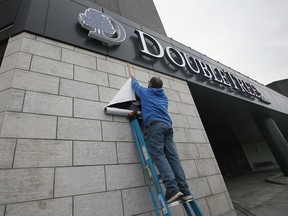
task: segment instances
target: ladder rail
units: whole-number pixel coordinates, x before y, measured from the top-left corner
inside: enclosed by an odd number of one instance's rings
[[[156,214],[156,216],[160,216],[160,213],[158,208],[157,203],[155,196],[153,192],[153,188],[151,184],[149,182],[148,184],[150,193],[153,204]]]
[[[159,210],[158,209],[157,204],[153,191],[152,187],[149,182],[148,176],[146,176],[145,171],[146,173],[145,161],[141,148],[140,139],[139,141],[139,136],[137,136],[137,131],[135,125],[135,123],[131,121],[132,126],[132,130],[136,141],[136,144],[141,163],[142,167],[142,168],[144,171],[145,176],[148,182],[149,190],[153,205],[156,212],[156,216],[160,216]]]
[[[187,203],[183,203],[183,206],[186,212],[187,216],[193,216],[191,212],[190,211],[189,207]]]
[[[196,216],[202,216],[203,214],[196,201],[193,199],[190,203],[190,205],[194,212]]]
[[[137,119],[138,118],[134,117],[133,118],[131,122],[132,128],[135,138],[137,144],[137,148],[142,166],[143,169],[147,169],[145,165],[147,165],[151,173],[151,178],[154,182],[154,187],[156,191],[158,202],[162,211],[162,213],[166,216],[171,216],[171,214],[168,206],[165,200],[164,194],[163,192],[160,184],[153,164],[146,145],[145,141],[143,137],[142,132]],[[156,200],[154,195],[152,186],[151,182],[148,182],[150,192],[154,207],[155,210],[157,215],[158,216],[158,208]],[[148,179],[150,174],[149,174],[147,170]]]
[[[141,148],[142,152],[144,156],[145,161],[150,169],[152,175],[155,181],[157,188],[156,188],[158,192],[161,192],[161,190],[164,196],[164,194],[161,186],[153,163],[146,144],[144,139],[142,135],[142,132],[138,123],[139,122],[135,122],[137,123],[135,124],[139,140],[140,140]],[[137,119],[135,120],[137,121]]]

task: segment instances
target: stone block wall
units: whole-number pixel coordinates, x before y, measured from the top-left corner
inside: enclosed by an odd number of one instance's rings
[[[0,70],[0,216],[42,216],[49,215],[70,216],[111,215],[128,216],[133,215],[150,216],[155,215],[149,193],[141,167],[129,120],[124,117],[105,115],[103,109],[128,79],[127,63],[27,33],[22,33],[10,39],[5,54]],[[164,87],[169,98],[169,111],[174,123],[175,142],[191,189],[205,215],[209,216],[228,215],[236,215],[224,182],[186,82],[132,65],[133,73],[144,86],[152,76],[160,76],[164,82]],[[171,210],[177,216],[185,215],[182,207],[178,206]]]

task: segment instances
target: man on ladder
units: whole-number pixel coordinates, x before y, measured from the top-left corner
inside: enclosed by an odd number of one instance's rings
[[[173,140],[173,135],[172,122],[168,112],[168,99],[162,87],[164,82],[158,77],[154,77],[149,81],[148,88],[142,87],[134,77],[134,76],[130,74],[132,81],[132,87],[136,94],[141,99],[142,117],[144,125],[147,129],[145,139],[148,149],[154,163],[158,169],[164,185],[166,189],[165,200],[169,203],[180,200],[187,201],[193,198],[191,194],[186,180],[184,171],[179,160],[175,144]]]

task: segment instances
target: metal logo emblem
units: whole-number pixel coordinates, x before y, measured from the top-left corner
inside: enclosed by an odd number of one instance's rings
[[[126,33],[122,25],[117,21],[111,17],[101,12],[91,8],[87,8],[84,13],[80,13],[78,17],[79,22],[83,28],[84,28],[90,31],[89,32],[88,36],[95,39],[107,44],[109,46],[118,45],[122,43],[126,38]]]

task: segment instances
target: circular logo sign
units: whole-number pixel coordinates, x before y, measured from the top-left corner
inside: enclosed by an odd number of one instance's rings
[[[94,9],[90,8],[87,8],[84,13],[80,13],[78,17],[79,22],[83,28],[84,28],[90,31],[89,32],[88,36],[95,39],[107,44],[109,46],[118,45],[122,43],[126,38],[126,33],[122,25],[117,21],[111,17],[106,15],[103,13]]]

